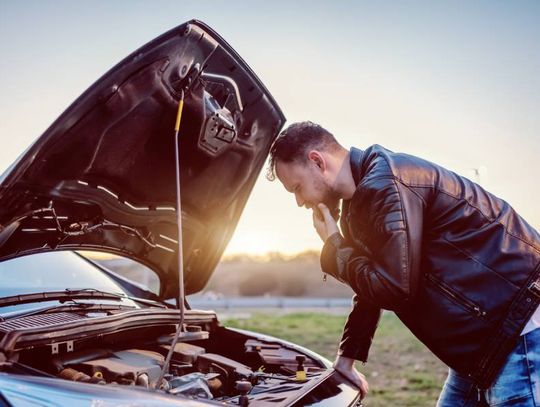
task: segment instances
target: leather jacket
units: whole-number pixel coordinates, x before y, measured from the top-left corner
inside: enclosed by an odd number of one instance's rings
[[[506,357],[516,344],[522,330],[540,303],[540,235],[505,202],[469,180],[430,162],[410,155],[392,152],[375,144],[364,151],[352,148],[350,152],[350,164],[357,187],[352,199],[343,202],[340,223],[343,236],[336,232],[326,240],[321,255],[321,269],[354,289],[353,307],[344,328],[339,354],[366,362],[369,349],[382,309],[392,310],[420,341],[449,367],[472,378],[479,388],[488,388],[504,364]]]

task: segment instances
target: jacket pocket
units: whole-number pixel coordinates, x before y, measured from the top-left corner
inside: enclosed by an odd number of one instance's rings
[[[425,278],[428,283],[439,291],[449,299],[466,310],[474,314],[479,317],[486,317],[486,312],[479,306],[456,291],[438,279],[434,277],[430,274],[425,274]]]

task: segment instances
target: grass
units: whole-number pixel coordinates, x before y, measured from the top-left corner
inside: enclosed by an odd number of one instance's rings
[[[364,400],[364,407],[411,406],[434,406],[447,373],[447,368],[415,338],[393,313],[384,313],[379,324],[371,349],[368,362],[364,365],[359,361],[356,366],[366,377],[370,386],[369,396]],[[333,361],[346,316],[311,313],[293,313],[281,315],[259,313],[247,319],[229,319],[222,321],[223,325],[261,332],[288,340],[311,349]]]

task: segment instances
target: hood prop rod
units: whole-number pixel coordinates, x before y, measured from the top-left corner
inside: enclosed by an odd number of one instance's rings
[[[180,321],[177,330],[166,358],[163,365],[156,387],[160,389],[164,376],[167,371],[176,345],[183,332],[185,308],[184,297],[184,281],[183,258],[182,231],[182,216],[181,201],[180,178],[180,166],[179,143],[179,132],[182,113],[184,102],[184,92],[182,89],[178,107],[174,131],[175,149],[176,179],[176,208],[178,235],[178,260],[179,282],[179,293],[178,304],[180,312]]]

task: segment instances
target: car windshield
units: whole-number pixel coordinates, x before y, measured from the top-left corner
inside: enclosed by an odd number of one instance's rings
[[[41,253],[17,258],[0,263],[0,297],[48,291],[61,291],[67,289],[75,289],[92,288],[98,290],[123,294],[122,288],[106,275],[93,265],[74,253],[73,252],[55,252]]]
[[[122,288],[98,268],[80,256],[72,252],[60,251],[29,255],[5,261],[0,263],[0,298],[18,295],[44,292],[83,289],[93,289],[113,293],[126,294]],[[9,311],[20,306],[0,307],[1,312]],[[25,304],[25,308],[30,305]]]

